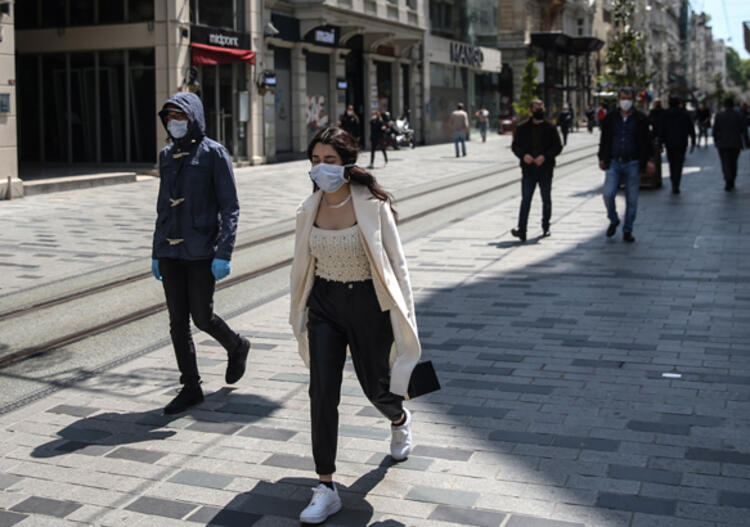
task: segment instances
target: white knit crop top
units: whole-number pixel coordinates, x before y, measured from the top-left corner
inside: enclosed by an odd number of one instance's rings
[[[310,250],[316,261],[315,275],[328,280],[343,282],[353,282],[371,279],[370,265],[362,243],[358,227],[356,224],[348,228],[339,230],[327,230],[313,226],[310,238]]]

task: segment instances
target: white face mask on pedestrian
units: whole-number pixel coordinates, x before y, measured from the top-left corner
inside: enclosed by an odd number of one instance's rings
[[[355,165],[339,165],[323,163],[319,163],[313,166],[309,174],[314,183],[323,191],[327,193],[332,193],[338,190],[348,181],[345,175],[345,169]]]
[[[623,99],[619,101],[619,105],[622,111],[627,112],[632,108],[633,101],[629,99]]]
[[[176,139],[179,139],[183,137],[187,134],[189,121],[183,120],[171,119],[167,124],[167,129],[171,136]]]

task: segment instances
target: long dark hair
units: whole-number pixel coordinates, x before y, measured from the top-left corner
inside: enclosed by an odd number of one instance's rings
[[[346,168],[345,175],[351,183],[366,186],[374,197],[388,203],[395,218],[398,219],[398,215],[393,205],[394,197],[382,187],[371,173],[356,165],[359,150],[356,140],[346,131],[338,127],[329,127],[321,130],[313,137],[307,149],[307,157],[312,162],[313,148],[318,144],[331,145],[341,158],[344,165],[354,165]],[[318,186],[313,183],[313,190],[317,190]]]

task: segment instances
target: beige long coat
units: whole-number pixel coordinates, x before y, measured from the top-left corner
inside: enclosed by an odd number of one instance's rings
[[[411,374],[421,355],[421,348],[418,336],[411,285],[405,258],[394,218],[388,203],[373,197],[367,187],[357,184],[351,184],[352,201],[356,218],[370,265],[374,287],[381,309],[389,312],[395,341],[390,354],[391,373],[390,392],[399,395],[406,395]],[[302,202],[297,211],[294,258],[291,273],[291,298],[290,323],[299,346],[299,353],[309,368],[309,348],[307,332],[307,301],[314,283],[315,259],[310,253],[309,239],[323,192],[318,190]]]

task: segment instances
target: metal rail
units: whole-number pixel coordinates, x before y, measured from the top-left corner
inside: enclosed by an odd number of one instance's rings
[[[21,350],[0,358],[0,367],[38,355],[50,352],[61,347],[152,315],[166,309],[166,303],[162,302],[132,312],[112,320],[43,343],[33,347]],[[140,280],[151,277],[151,272],[145,272],[68,295],[63,296],[28,307],[0,315],[0,321],[29,314],[50,307],[112,289]],[[509,186],[518,182],[521,178],[514,178],[501,183],[484,187],[477,191],[459,198],[438,204],[400,219],[400,223],[406,223],[460,203]],[[216,290],[223,290],[239,283],[254,279],[291,264],[292,259],[288,258],[259,269],[231,277],[217,283]],[[447,184],[406,196],[401,202],[438,192],[447,188],[463,185],[494,176],[511,168],[472,177],[457,183]],[[286,230],[280,233],[243,243],[235,248],[242,250],[294,234],[294,230]],[[582,155],[559,164],[558,167],[574,164],[590,157],[593,152],[589,151],[586,155]],[[590,150],[590,146],[571,151]]]

